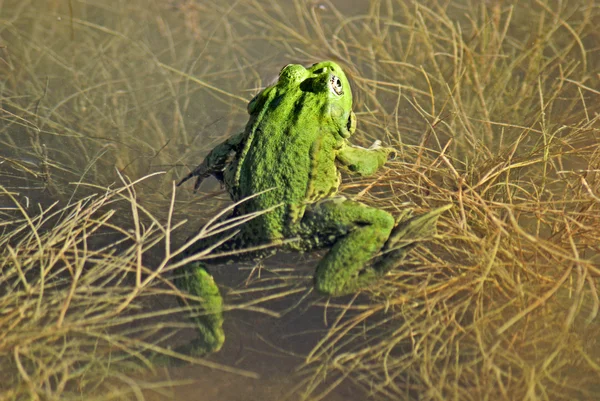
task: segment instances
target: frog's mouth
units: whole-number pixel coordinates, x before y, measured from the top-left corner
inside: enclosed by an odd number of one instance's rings
[[[354,134],[354,133],[356,129],[356,117],[354,112],[350,111],[346,125],[346,131],[344,137],[347,138]]]
[[[355,132],[356,128],[356,117],[354,112],[350,110],[345,126],[342,126],[339,133],[342,137],[346,139],[350,137]]]

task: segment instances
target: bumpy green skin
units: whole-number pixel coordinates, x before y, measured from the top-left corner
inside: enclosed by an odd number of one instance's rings
[[[187,265],[178,274],[175,283],[180,290],[202,298],[202,303],[194,306],[197,313],[193,318],[200,333],[200,337],[192,345],[193,352],[197,354],[203,354],[218,351],[224,342],[225,336],[222,327],[223,322],[222,311],[223,303],[219,290],[212,277],[198,261]],[[187,347],[186,345],[183,351],[185,352]]]
[[[376,144],[367,149],[352,145],[347,139],[354,133],[356,122],[352,107],[352,94],[346,76],[335,62],[325,61],[306,68],[299,65],[288,65],[282,69],[278,82],[260,92],[248,105],[249,121],[244,131],[220,144],[209,153],[203,162],[179,184],[197,175],[196,190],[206,176],[213,175],[223,182],[234,202],[264,192],[238,205],[233,214],[237,216],[272,208],[270,212],[261,215],[240,226],[238,235],[217,249],[228,250],[266,244],[280,243],[287,239],[295,239],[281,246],[286,249],[301,251],[325,247],[332,247],[317,266],[314,280],[315,288],[321,293],[336,296],[353,292],[371,283],[392,268],[417,241],[434,233],[437,218],[447,207],[441,208],[427,214],[399,222],[395,227],[395,219],[387,212],[336,196],[341,180],[340,169],[363,176],[375,173],[395,150]],[[193,293],[206,300],[206,304],[198,303],[195,307],[204,312],[204,321],[198,320],[200,334],[206,343],[199,349],[205,352],[219,349],[224,339],[222,329],[221,300],[214,282],[204,283],[208,273],[192,274],[194,269],[205,270],[199,265],[184,268],[186,279],[177,284],[182,289]],[[209,246],[205,241],[191,246],[192,253]],[[381,250],[382,256],[369,263]]]

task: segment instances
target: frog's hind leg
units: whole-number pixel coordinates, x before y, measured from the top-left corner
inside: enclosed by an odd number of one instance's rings
[[[220,350],[225,340],[225,335],[223,329],[223,300],[218,287],[213,278],[202,263],[196,261],[187,264],[177,270],[174,284],[180,291],[191,295],[179,299],[180,303],[191,309],[192,315],[191,317],[199,333],[199,338],[179,349],[182,354],[190,352],[197,356]]]
[[[365,267],[368,263],[380,250],[386,242],[394,226],[395,221],[392,215],[382,210],[370,207],[358,202],[339,197],[322,201],[307,207],[302,222],[303,231],[306,232],[306,242],[314,247],[333,245],[329,251],[318,264],[314,279],[315,288],[321,293],[336,296],[352,293],[374,281],[380,276],[373,268]]]
[[[201,355],[220,350],[225,340],[225,336],[223,328],[223,300],[218,287],[204,262],[196,261],[186,264],[175,270],[174,285],[187,296],[179,298],[180,303],[188,308],[192,314],[192,319],[199,333],[199,338],[192,343],[178,349],[180,353],[191,353],[195,355]],[[233,230],[227,230],[215,235],[201,239],[192,244],[179,258],[180,260],[209,248],[214,247],[210,252],[215,254],[243,248],[239,235],[230,238]],[[231,255],[226,257],[209,259],[211,263],[219,263],[232,259]],[[258,257],[249,253],[241,255],[235,258],[240,260]]]

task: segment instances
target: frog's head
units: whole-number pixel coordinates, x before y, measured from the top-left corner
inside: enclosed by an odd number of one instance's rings
[[[312,115],[320,120],[322,124],[333,124],[337,132],[346,139],[354,133],[356,126],[356,118],[352,110],[352,94],[350,85],[346,76],[338,64],[331,61],[324,61],[313,65],[307,68],[297,64],[289,64],[283,67],[275,84],[266,88],[249,103],[248,109],[251,114],[262,106],[273,90],[277,95],[272,98],[275,105],[279,104],[284,97],[289,101],[294,101],[296,105],[293,113],[307,115]]]

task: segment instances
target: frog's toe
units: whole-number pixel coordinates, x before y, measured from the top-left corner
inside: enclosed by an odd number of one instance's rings
[[[215,326],[205,325],[200,322],[198,329],[202,335],[189,345],[189,354],[193,356],[203,356],[211,353],[220,351],[225,341],[225,335],[221,325]]]
[[[453,205],[449,204],[433,210],[427,213],[401,220],[392,231],[384,249],[389,249],[394,247],[402,242],[408,242],[412,243],[416,240],[420,240],[429,238],[436,234],[436,229],[437,221],[442,213],[450,209]]]
[[[368,149],[371,150],[373,150],[381,148],[381,140],[375,140],[372,144]]]

